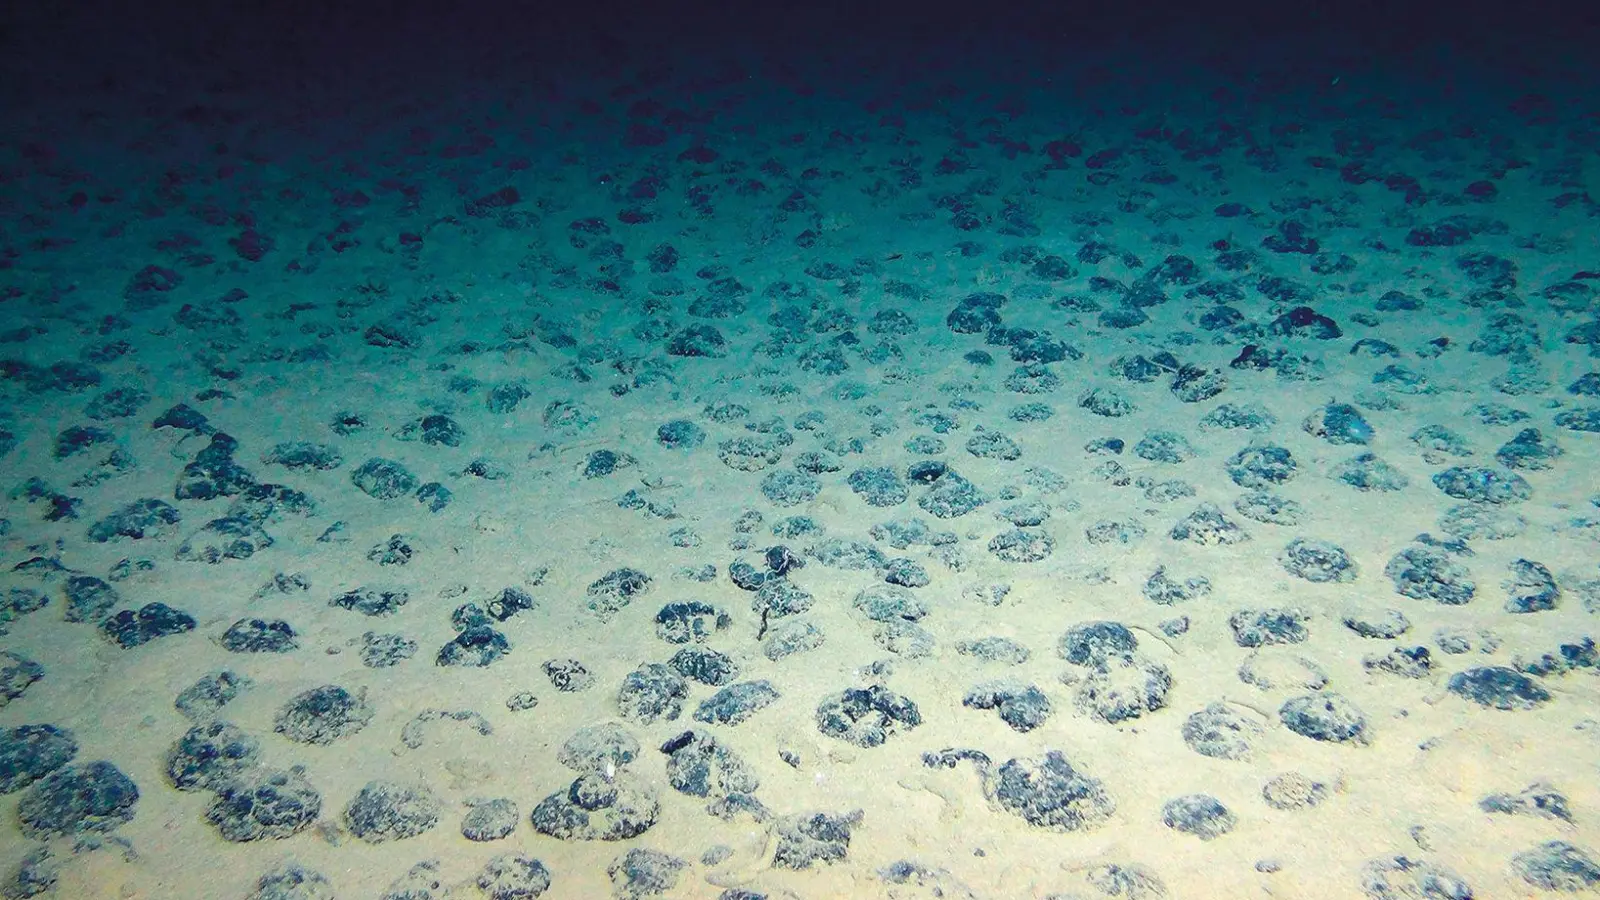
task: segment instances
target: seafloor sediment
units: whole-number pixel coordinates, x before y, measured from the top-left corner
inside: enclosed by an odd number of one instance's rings
[[[670,72],[622,64],[557,82],[347,83],[316,110],[223,82],[123,117],[117,92],[75,95],[83,117],[40,114],[3,147],[0,685],[0,895],[274,900],[587,897],[1499,897],[1558,895],[1600,886],[1594,618],[1600,606],[1600,266],[1593,123],[1537,79],[1442,101],[1426,82],[1261,81],[1197,64],[1178,82],[1086,60],[970,73],[850,61],[738,78],[703,57]]]

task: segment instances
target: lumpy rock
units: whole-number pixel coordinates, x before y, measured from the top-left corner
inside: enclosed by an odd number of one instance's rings
[[[1303,695],[1286,701],[1279,710],[1279,718],[1290,731],[1318,741],[1364,745],[1370,740],[1370,728],[1366,716],[1349,700],[1338,694],[1324,692]]]
[[[441,809],[439,801],[424,788],[379,781],[373,781],[365,785],[344,811],[345,822],[355,836],[370,843],[379,843],[418,836],[433,828],[439,820]]]
[[[1481,706],[1503,710],[1528,710],[1547,703],[1551,698],[1550,692],[1526,675],[1504,666],[1483,666],[1452,675],[1447,686],[1449,691]]]
[[[24,836],[36,840],[81,833],[110,831],[131,820],[141,794],[134,782],[111,762],[99,761],[62,767],[35,784],[23,795],[17,807],[17,813]]]
[[[823,734],[840,739],[864,748],[882,745],[894,734],[915,728],[923,721],[914,702],[879,685],[874,685],[865,689],[853,688],[828,696],[818,706],[816,716],[819,729]]]
[[[257,764],[259,753],[259,741],[233,724],[221,721],[213,721],[192,727],[176,744],[168,756],[168,777],[179,790],[213,790],[241,772]]]
[[[863,813],[858,810],[845,814],[832,814],[820,812],[784,817],[776,825],[777,844],[772,865],[782,868],[797,870],[809,869],[818,864],[831,864],[843,861],[846,857],[851,838],[852,829],[862,821]]]
[[[342,687],[327,685],[304,692],[297,696],[278,713],[274,729],[291,740],[301,743],[324,745],[359,731],[369,723],[374,713],[361,696],[353,695]]]
[[[1051,831],[1066,832],[1089,830],[1105,823],[1117,808],[1101,782],[1078,772],[1059,751],[1048,751],[1043,757],[1011,759],[996,769],[986,783],[986,791],[991,802],[1032,825]]]
[[[70,762],[79,749],[72,732],[52,725],[42,724],[21,726],[0,731],[0,794],[11,793],[28,786]]]
[[[321,813],[322,795],[306,780],[303,769],[296,767],[289,770],[249,769],[221,786],[207,812],[207,818],[227,841],[240,842],[289,837],[311,825]]]
[[[657,794],[647,786],[634,782],[622,772],[612,779],[601,773],[588,773],[577,778],[566,788],[549,795],[536,806],[531,815],[531,823],[537,832],[562,840],[623,840],[638,836],[654,825],[660,812]]]

